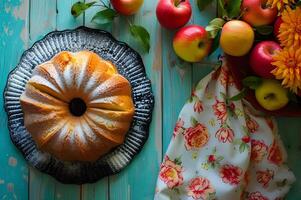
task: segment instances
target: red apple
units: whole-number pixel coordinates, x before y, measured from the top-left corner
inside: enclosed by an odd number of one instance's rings
[[[279,39],[278,38],[279,30],[281,25],[283,21],[281,17],[282,16],[278,16],[276,19],[275,23],[274,24],[274,34],[275,38]]]
[[[159,0],[159,2],[157,6],[156,11],[157,18],[160,24],[164,27],[168,29],[174,29],[179,28],[185,25],[189,20],[191,16],[192,12],[191,6],[189,0]]]
[[[190,25],[180,29],[175,35],[173,39],[173,47],[175,52],[179,57],[188,62],[198,62],[202,60],[203,58],[209,54],[211,48],[212,42],[205,28],[198,25]]]
[[[258,26],[268,25],[274,22],[274,21],[277,16],[277,9],[275,8],[266,7],[266,0],[243,0],[241,7],[241,9],[243,13],[243,20],[247,22],[251,25],[255,27]]]
[[[136,13],[142,5],[143,4],[143,0],[110,0],[111,3],[114,9],[119,13],[123,15],[131,15]]]
[[[270,63],[274,62],[272,57],[276,51],[281,50],[281,48],[279,44],[273,41],[263,41],[259,43],[253,48],[253,49],[250,56],[250,60],[249,62],[252,69],[255,74],[264,78],[274,78],[273,74],[271,73],[270,73],[275,67]]]

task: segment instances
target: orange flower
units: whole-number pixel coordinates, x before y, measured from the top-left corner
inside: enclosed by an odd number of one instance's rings
[[[278,38],[282,46],[287,47],[293,46],[297,47],[301,47],[301,8],[299,7],[298,7],[294,10],[293,10],[289,7],[287,7],[282,13],[282,19],[283,23],[281,23],[279,30]]]
[[[283,50],[276,52],[277,53],[273,56],[274,62],[271,63],[275,66],[275,69],[271,72],[275,75],[276,79],[282,80],[282,84],[285,88],[289,88],[293,92],[297,93],[300,88],[301,90],[301,47],[297,49],[296,48],[292,46],[293,47],[283,49]]]
[[[268,0],[266,4],[266,5],[271,7],[272,8],[277,8],[279,10],[283,10],[284,6],[285,8],[285,5],[291,4],[289,3],[295,3],[295,0]]]

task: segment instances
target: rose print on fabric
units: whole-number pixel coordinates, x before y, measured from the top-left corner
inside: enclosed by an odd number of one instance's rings
[[[226,122],[227,118],[227,107],[225,102],[219,101],[217,98],[216,101],[214,105],[212,107],[214,111],[214,115],[216,116],[218,120],[220,120],[222,124]]]
[[[225,165],[223,165],[220,170],[220,176],[223,182],[232,185],[237,185],[241,182],[240,181],[243,174],[243,170],[238,167],[233,165],[227,164]]]
[[[224,68],[226,67],[222,68],[221,69],[220,82],[226,89],[227,85],[233,85],[234,81],[232,77],[231,75],[230,77],[230,73],[228,69],[229,68]]]
[[[201,101],[200,100],[196,100],[193,107],[194,108],[194,112],[195,112],[199,113],[203,111],[203,105]]]
[[[273,120],[269,117],[267,117],[265,118],[266,122],[271,130],[274,130],[274,125]]]
[[[221,68],[219,68],[211,74],[212,81],[213,80],[217,80],[221,72]]]
[[[189,128],[184,131],[185,146],[187,150],[194,150],[199,149],[206,145],[209,140],[209,136],[207,127],[202,124],[197,122],[194,118],[191,119],[193,125],[194,126]]]
[[[202,163],[202,165],[201,165],[203,169],[208,170],[210,168],[220,167],[221,164],[220,163],[224,158],[223,156],[219,155],[218,154],[216,147],[215,147],[212,152],[212,153],[207,156],[207,158],[206,162]]]
[[[256,192],[249,193],[248,198],[248,200],[270,200],[268,198],[264,196],[259,192],[258,191]]]
[[[215,134],[215,136],[218,140],[220,142],[224,143],[229,142],[229,143],[233,142],[234,135],[234,131],[227,125],[225,125],[221,127]]]
[[[278,138],[278,132],[276,124],[272,117],[260,116],[246,103],[238,98],[234,98],[239,92],[235,86],[231,86],[231,72],[224,64],[221,68],[210,74],[197,85],[192,94],[181,111],[173,132],[177,139],[172,139],[166,153],[169,157],[165,158],[161,166],[157,184],[157,192],[154,199],[159,200],[166,199],[197,200],[236,200],[275,200],[286,195],[287,190],[294,181],[294,176],[285,164],[285,152]],[[182,163],[176,158],[181,154]]]
[[[174,137],[180,133],[182,133],[184,130],[183,125],[184,127],[184,121],[180,118],[177,122],[174,129],[173,133],[173,137]]]
[[[173,161],[167,156],[166,156],[163,163],[161,164],[160,168],[159,177],[170,189],[174,188],[183,184],[183,177],[182,173],[183,171],[183,167],[181,166],[181,162],[177,159]]]
[[[269,150],[268,159],[270,162],[276,165],[279,165],[283,163],[283,157],[281,149],[279,145],[275,139],[272,145]]]
[[[248,185],[250,182],[250,172],[248,171],[246,171],[243,178],[244,184],[244,185]]]
[[[253,119],[249,117],[246,121],[246,124],[248,129],[250,133],[254,133],[258,130],[259,126],[257,122]]]
[[[196,90],[194,90],[192,92],[191,96],[188,100],[189,103],[194,103],[193,108],[194,112],[199,113],[203,111],[203,104],[201,100],[197,97],[196,92],[197,89],[198,91],[201,86],[202,88],[202,85],[200,84],[198,84]]]
[[[264,188],[268,187],[269,182],[273,179],[274,173],[274,171],[267,169],[268,170],[261,171],[257,171],[256,174],[256,178],[257,182],[261,184]]]
[[[198,177],[191,179],[189,184],[187,188],[187,192],[188,196],[190,196],[194,199],[200,200],[199,199],[203,200],[207,200],[214,199],[215,194],[215,190],[208,179],[203,177]]]
[[[267,153],[268,149],[268,147],[263,141],[257,140],[251,140],[251,160],[257,163],[262,161],[264,157]]]

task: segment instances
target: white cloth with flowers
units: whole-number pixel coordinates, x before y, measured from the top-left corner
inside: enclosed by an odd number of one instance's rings
[[[159,176],[157,182],[155,200],[176,200],[180,199],[187,200],[197,199],[204,200],[275,200],[283,199],[295,179],[293,174],[286,165],[286,153],[278,134],[276,123],[271,117],[256,114],[244,100],[230,101],[228,97],[233,97],[239,93],[226,65],[224,63],[221,68],[211,73],[199,82],[187,103],[183,107],[179,115],[170,144],[160,168]]]

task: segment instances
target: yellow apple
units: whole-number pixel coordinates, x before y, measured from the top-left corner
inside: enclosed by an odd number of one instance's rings
[[[210,39],[208,34],[204,27],[197,25],[190,25],[182,28],[176,33],[173,39],[173,47],[176,54],[182,59],[188,62],[197,62],[201,61],[204,57],[208,55],[210,51],[212,43],[212,40]]]
[[[245,55],[249,52],[252,47],[254,40],[254,32],[251,26],[247,23],[243,21],[239,20],[232,20],[224,24],[221,35],[220,40],[220,45],[224,52],[229,55],[234,56],[241,56]]]
[[[264,79],[262,84],[255,90],[255,95],[258,102],[264,109],[271,111],[279,110],[287,105],[289,101],[288,94],[288,90],[282,87],[280,83],[278,81],[270,79]]]
[[[143,0],[112,0],[110,1],[114,9],[119,13],[123,15],[132,15],[136,13],[139,10],[143,3]]]

